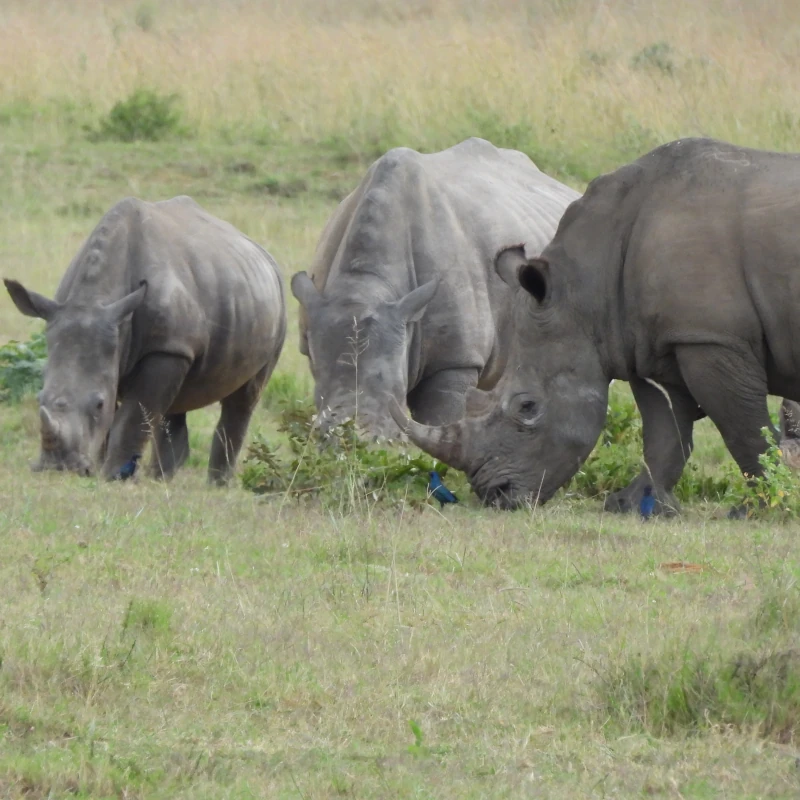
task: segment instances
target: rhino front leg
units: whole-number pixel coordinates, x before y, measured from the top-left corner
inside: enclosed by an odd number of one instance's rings
[[[642,418],[645,468],[627,487],[608,496],[605,503],[605,510],[613,512],[628,512],[638,510],[645,486],[651,486],[656,500],[654,513],[671,515],[679,512],[680,506],[672,491],[679,479],[693,447],[693,422],[704,414],[690,393],[683,388],[664,384],[663,389],[669,396],[669,401],[657,387],[637,377],[629,381]]]
[[[188,427],[185,413],[166,414],[154,433],[152,455],[149,469],[153,478],[168,480],[187,460],[190,452]]]
[[[221,415],[213,437],[208,473],[209,482],[218,485],[225,485],[233,473],[249,424],[253,412],[258,402],[265,384],[274,367],[272,361],[236,391],[221,401]]]
[[[479,373],[474,369],[451,369],[437,372],[421,381],[408,395],[407,402],[413,418],[426,425],[440,425],[459,420],[465,415],[466,395],[469,389],[477,387]]]
[[[135,454],[142,454],[149,436],[159,430],[163,416],[170,407],[179,393],[191,365],[187,359],[159,353],[146,356],[136,367],[131,376],[125,379],[120,388],[122,402],[116,413],[108,441],[107,453],[102,469],[102,476],[110,480],[118,475],[121,468]]]

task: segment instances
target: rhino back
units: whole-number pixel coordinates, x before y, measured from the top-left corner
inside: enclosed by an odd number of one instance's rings
[[[493,260],[499,248],[524,241],[532,252],[539,253],[554,234],[562,212],[579,194],[538,170],[528,157],[519,152],[499,149],[482,139],[470,139],[447,150],[424,155],[403,147],[390,151],[373,164],[359,187],[340,205],[323,234],[312,270],[316,286],[333,290],[338,281],[349,282],[360,275],[377,276],[395,298],[438,276],[442,282],[423,319],[416,367],[417,377],[447,366],[473,366],[483,371],[496,352],[510,292],[494,271]]]
[[[122,378],[143,358],[153,352],[169,353],[189,359],[193,363],[183,391],[193,408],[225,396],[237,388],[274,357],[282,345],[286,326],[284,292],[277,265],[265,250],[229,224],[213,216],[188,197],[179,197],[151,204],[131,198],[121,201],[104,216],[68,269],[60,285],[56,300],[92,306],[117,300],[146,280],[148,284],[146,299],[123,334]]]
[[[687,139],[665,144],[632,163],[596,180],[564,217],[550,247],[570,257],[558,262],[577,271],[566,279],[581,288],[590,315],[611,345],[614,377],[627,378],[631,373],[666,380],[680,380],[673,354],[675,345],[708,343],[748,348],[775,366],[773,373],[792,377],[800,371],[800,275],[800,156],[749,149],[710,139]]]

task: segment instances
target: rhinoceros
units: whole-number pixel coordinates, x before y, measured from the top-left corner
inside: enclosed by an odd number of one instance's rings
[[[297,272],[290,285],[300,304],[300,351],[308,356],[315,383],[315,399],[323,428],[352,416],[368,434],[391,437],[400,433],[386,409],[388,395],[409,406],[414,417],[432,425],[460,418],[464,412],[464,397],[469,387],[492,387],[498,380],[506,362],[511,291],[494,273],[493,257],[504,242],[525,240],[536,254],[551,239],[562,212],[579,194],[540,171],[527,156],[474,137],[441,152],[424,155],[407,148],[391,149],[371,166],[358,187],[337,208],[323,232],[309,273]]]
[[[232,472],[255,405],[281,351],[286,327],[284,290],[276,262],[264,249],[226,222],[214,217],[186,196],[152,203],[128,197],[105,214],[67,269],[53,300],[28,290],[15,280],[3,281],[14,303],[23,314],[45,319],[48,359],[40,395],[41,455],[34,469],[65,469],[89,476],[102,460],[101,476],[114,479],[133,456],[140,455],[151,431],[154,444],[150,469],[155,476],[170,477],[185,461],[190,451],[185,413],[221,400],[221,415],[213,439],[208,473],[210,482],[224,483]]]
[[[521,243],[512,243],[496,257],[496,270],[515,288],[514,339],[505,376],[484,404],[486,412],[443,427],[428,427],[404,420],[400,408],[391,408],[413,441],[441,460],[466,471],[473,488],[484,501],[511,508],[529,497],[544,502],[573,476],[593,448],[605,421],[609,381],[628,380],[642,416],[645,468],[629,487],[608,498],[607,507],[620,510],[635,509],[646,485],[652,487],[658,513],[678,509],[672,491],[691,452],[694,421],[706,415],[714,422],[742,472],[755,477],[763,472],[758,458],[768,447],[761,428],[773,430],[767,408],[767,393],[800,399],[800,156],[759,151],[708,139],[684,139],[661,146],[632,163],[592,181],[584,195],[566,210],[553,240],[539,257]]]

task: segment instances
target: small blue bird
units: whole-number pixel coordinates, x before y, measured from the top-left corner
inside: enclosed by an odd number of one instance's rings
[[[640,501],[639,508],[640,514],[643,520],[648,520],[653,513],[655,506],[655,498],[652,494],[652,486],[644,486],[643,495]]]
[[[137,467],[137,463],[142,456],[139,454],[134,454],[129,461],[122,466],[114,479],[117,480],[126,480],[132,477],[135,473]]]
[[[442,482],[438,472],[432,470],[429,475],[428,491],[432,497],[439,501],[441,509],[446,504],[459,502],[457,497],[451,492],[447,488]]]

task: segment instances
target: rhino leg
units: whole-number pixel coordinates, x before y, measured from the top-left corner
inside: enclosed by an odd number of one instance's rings
[[[188,427],[185,413],[166,414],[161,423],[155,431],[153,439],[153,447],[150,465],[150,472],[153,478],[168,480],[187,460],[190,452]]]
[[[274,363],[270,362],[253,377],[234,392],[221,401],[221,415],[213,437],[208,473],[208,482],[218,485],[225,485],[233,473],[252,414],[258,402],[265,384],[274,367]]]
[[[149,436],[159,430],[163,416],[178,395],[191,364],[184,358],[158,353],[148,355],[138,364],[130,377],[125,379],[120,388],[122,401],[116,412],[109,438],[106,458],[102,468],[102,476],[109,480],[117,475],[121,467],[136,453],[142,453]]]
[[[743,474],[757,476],[763,473],[758,457],[767,449],[767,443],[761,432],[762,428],[768,428],[777,442],[777,433],[770,419],[767,404],[768,385],[765,369],[752,354],[718,346],[693,346],[680,347],[677,352],[680,369],[688,388],[719,430],[727,447]],[[739,516],[738,510],[734,509],[733,516]]]
[[[679,479],[693,446],[693,422],[704,415],[693,397],[685,389],[674,386],[663,385],[664,390],[669,394],[669,401],[658,388],[641,379],[635,378],[629,382],[642,417],[645,468],[627,487],[608,496],[605,503],[605,510],[615,512],[637,511],[645,486],[651,486],[656,500],[654,513],[671,515],[679,512],[680,506],[672,491]]]
[[[468,390],[477,386],[479,373],[473,369],[451,369],[437,372],[421,381],[408,395],[407,402],[414,419],[426,425],[441,425],[460,420],[465,415],[466,394]]]

